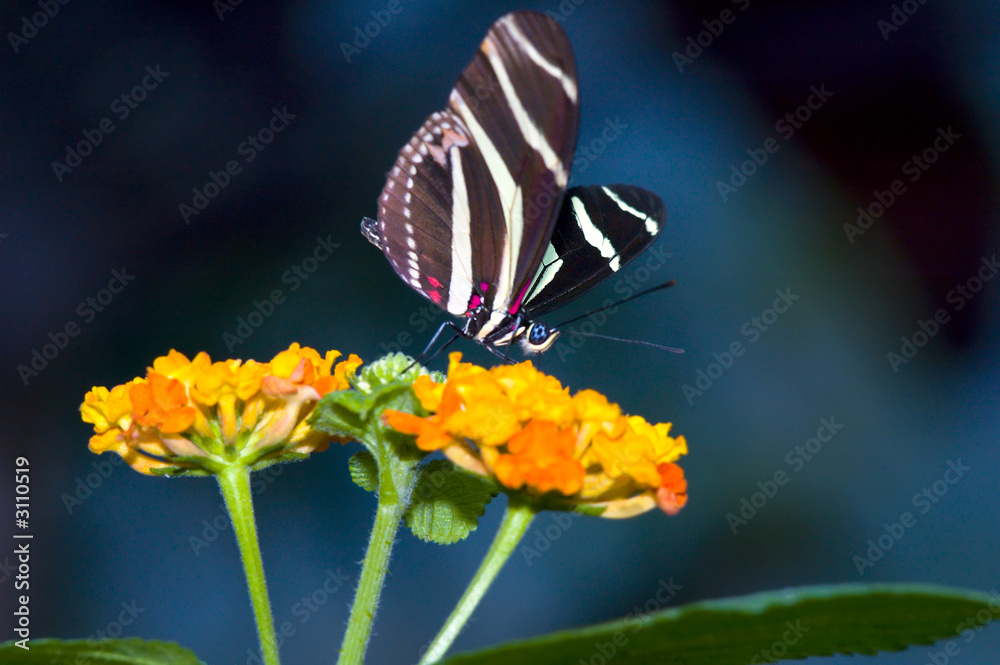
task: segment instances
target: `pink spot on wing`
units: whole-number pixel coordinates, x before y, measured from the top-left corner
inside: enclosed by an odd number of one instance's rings
[[[439,305],[441,304],[442,298],[440,292],[436,291],[432,291],[428,294],[432,301]]]
[[[436,288],[440,288],[442,287],[442,283],[434,277],[432,276],[428,276],[427,278],[429,282],[432,286]]]
[[[510,314],[516,314],[520,308],[522,300],[524,297],[528,289],[530,284],[526,284],[518,295],[511,307],[508,310]]]
[[[477,294],[471,296],[468,306],[468,309],[471,310],[478,308],[482,303],[482,298]]]
[[[481,282],[479,286],[481,290],[485,293],[488,291],[489,285],[487,282]]]

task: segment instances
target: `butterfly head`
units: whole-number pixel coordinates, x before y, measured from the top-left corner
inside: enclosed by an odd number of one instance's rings
[[[377,220],[366,217],[361,221],[361,233],[367,240],[380,249],[384,249],[384,245],[379,228],[379,223]]]
[[[534,322],[529,325],[527,329],[520,339],[521,345],[523,350],[526,354],[539,353],[546,351],[551,347],[560,333],[555,327],[550,327],[543,323]]]

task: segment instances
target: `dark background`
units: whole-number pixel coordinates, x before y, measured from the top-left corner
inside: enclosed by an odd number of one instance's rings
[[[195,555],[190,543],[221,512],[212,480],[147,478],[89,453],[78,406],[90,386],[123,384],[168,350],[266,360],[293,341],[377,358],[404,332],[407,352],[418,353],[442,318],[396,277],[385,259],[357,233],[361,217],[376,214],[376,199],[398,150],[446,96],[492,22],[508,10],[531,8],[558,14],[576,50],[582,101],[581,146],[592,144],[611,120],[623,128],[571,178],[575,184],[626,182],[652,189],[666,201],[669,222],[657,245],[670,259],[644,273],[646,256],[548,322],[556,324],[623,292],[627,276],[651,285],[673,277],[677,286],[616,311],[600,332],[684,347],[684,356],[590,339],[573,354],[550,352],[540,366],[576,390],[591,386],[652,421],[671,421],[689,440],[690,503],[673,519],[654,512],[625,522],[579,518],[536,560],[515,554],[456,646],[472,648],[627,614],[653,597],[662,579],[683,586],[671,604],[813,582],[924,581],[988,590],[1000,584],[997,512],[997,285],[991,280],[970,299],[948,295],[997,253],[998,7],[988,0],[910,2],[915,12],[896,30],[882,33],[894,10],[891,2],[538,3],[402,1],[389,24],[348,62],[341,49],[389,2],[244,2],[219,17],[211,2],[75,2],[67,4],[15,52],[8,35],[0,46],[2,358],[0,528],[13,532],[12,468],[18,454],[31,460],[31,636],[86,637],[114,628],[123,602],[143,609],[124,634],[177,640],[213,664],[243,664],[257,641],[231,529]],[[286,663],[331,662],[339,645],[375,502],[347,479],[348,445],[285,468],[255,500],[275,617],[297,628],[282,650]],[[409,663],[438,628],[486,549],[503,507],[498,498],[471,539],[449,549],[422,543],[404,532],[397,545],[369,654],[372,663]],[[232,159],[243,169],[189,224],[177,209]],[[60,182],[51,166],[107,116],[116,128]],[[853,560],[908,510],[917,522],[862,576]],[[781,469],[791,478],[735,535],[726,518]],[[224,338],[276,288],[287,298],[244,343],[229,350]],[[717,183],[773,136],[780,148],[724,201]],[[238,146],[284,107],[296,118],[249,164]],[[887,357],[941,308],[948,319],[908,363],[892,367]],[[850,240],[844,229],[898,179],[906,189],[865,233]],[[71,322],[81,329],[47,366],[25,380],[18,369]],[[123,120],[111,103],[141,82],[147,66],[170,73]],[[726,8],[734,13],[720,34],[680,71],[674,58]],[[281,276],[312,255],[320,237],[340,245],[296,290]],[[948,129],[959,136],[915,182],[903,166]],[[774,125],[807,102],[812,85],[833,93],[790,138]],[[294,605],[320,587],[331,569],[351,581],[303,620]],[[90,322],[77,306],[106,288],[115,269],[135,277]],[[770,307],[779,288],[799,298],[752,342],[741,330]],[[943,479],[949,460],[969,468],[924,514],[912,497]],[[786,461],[828,418],[844,426],[806,463]],[[995,628],[962,645],[959,662],[981,662],[1000,646]],[[3,9],[2,31],[20,31],[38,4],[18,1]],[[0,572],[0,626],[8,626],[14,593],[9,573]],[[923,647],[863,662],[926,663],[930,649]],[[721,373],[710,365],[736,341],[746,350]],[[702,370],[718,376],[702,395],[684,396]],[[554,516],[543,515],[525,543],[540,546]],[[464,343],[466,358],[488,363],[489,355]]]

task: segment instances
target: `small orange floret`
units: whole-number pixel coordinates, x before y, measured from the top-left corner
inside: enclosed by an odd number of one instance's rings
[[[445,385],[436,383],[428,375],[422,375],[417,377],[413,384],[413,388],[414,392],[424,409],[433,412],[439,412]]]
[[[334,365],[335,361],[342,355],[340,352],[331,350],[321,357],[317,351],[308,347],[302,347],[297,343],[293,343],[288,349],[277,354],[270,363],[271,374],[279,378],[288,379],[292,384],[311,386],[322,396],[330,392],[350,388],[347,376],[353,374],[362,363],[361,357],[351,353],[348,359]]]
[[[560,429],[551,421],[533,420],[511,437],[507,445],[508,454],[500,454],[494,465],[494,470],[499,481],[508,488],[515,489],[527,486],[540,493],[557,491],[567,496],[574,494],[582,488],[585,471],[580,462],[573,457],[576,437],[572,429]]]
[[[188,428],[195,421],[196,411],[189,403],[186,390],[183,384],[176,379],[172,379],[152,371],[148,376],[148,383],[133,384],[129,394],[136,423],[146,427],[155,427],[166,433],[179,433]]]
[[[416,445],[420,449],[428,452],[441,449],[454,442],[453,438],[444,430],[434,418],[423,418],[410,414],[387,409],[383,415],[387,424],[398,431],[417,436]]]
[[[677,513],[687,502],[687,482],[681,467],[673,463],[662,463],[658,468],[660,475],[660,483],[656,497],[658,506],[665,512],[672,515]]]
[[[347,377],[355,374],[357,370],[363,363],[362,359],[356,354],[350,354],[347,360],[337,363],[329,386],[324,386],[324,391],[317,388],[322,396],[328,392],[344,390],[350,387]]]

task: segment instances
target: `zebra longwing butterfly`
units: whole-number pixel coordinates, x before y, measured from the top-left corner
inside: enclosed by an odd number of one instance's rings
[[[519,340],[527,353],[547,350],[559,334],[557,329],[535,321],[535,317],[573,300],[621,268],[648,247],[662,228],[666,210],[657,195],[629,185],[567,187],[578,131],[579,99],[574,57],[568,38],[557,22],[538,12],[515,12],[496,20],[449,96],[448,107],[431,115],[398,155],[379,200],[378,220],[365,218],[360,226],[365,237],[382,250],[401,279],[441,308],[466,320],[461,328],[448,321],[463,337],[478,341],[497,356],[505,357],[496,348]]]

